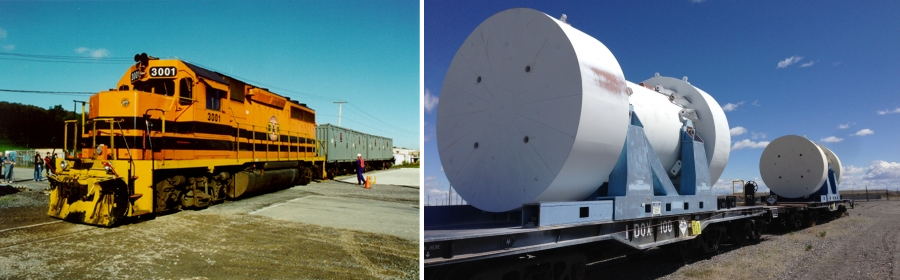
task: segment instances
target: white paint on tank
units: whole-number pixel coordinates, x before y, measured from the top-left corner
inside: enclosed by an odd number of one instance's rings
[[[725,169],[730,153],[731,136],[726,116],[719,103],[706,92],[692,85],[683,79],[657,76],[641,82],[646,86],[655,87],[660,86],[675,93],[689,102],[683,109],[693,110],[698,119],[693,121],[695,130],[704,142],[705,152],[708,160],[711,184],[715,184]],[[645,132],[654,150],[667,170],[671,168],[680,154],[680,131],[682,120],[679,116],[681,108],[669,101],[665,95],[654,92],[658,96],[650,96],[656,98],[645,98],[641,96],[632,95],[632,103],[645,128]],[[680,109],[672,112],[673,107]]]
[[[821,144],[818,145],[823,152],[827,160],[835,174],[836,183],[839,187],[842,176],[842,165],[839,159],[835,153]]]
[[[790,198],[797,198],[806,196],[819,190],[826,180],[828,167],[825,154],[819,146],[806,138],[795,135],[787,135],[778,138],[768,144],[761,156],[759,164],[760,174],[767,187],[779,195]]]
[[[487,19],[472,32],[457,52],[447,72],[441,92],[441,101],[437,116],[437,143],[442,164],[449,181],[465,200],[479,209],[496,212],[512,210],[530,202],[583,200],[606,181],[621,152],[628,126],[628,99],[623,73],[616,59],[604,45],[592,37],[543,13],[529,9],[511,9],[499,13]]]

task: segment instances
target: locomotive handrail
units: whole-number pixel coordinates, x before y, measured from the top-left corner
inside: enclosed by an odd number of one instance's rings
[[[63,151],[66,156],[68,156],[67,144],[68,130],[68,125],[69,123],[73,123],[73,130],[75,130],[73,133],[73,147],[72,152],[74,153],[77,148],[77,143],[78,139],[77,130],[78,120],[68,120],[64,121],[64,138],[63,136],[64,142]]]
[[[115,150],[114,139],[115,134],[113,124],[119,122],[112,118],[96,118],[89,121],[92,123],[92,135],[93,140],[92,147],[97,147],[96,140],[97,135],[103,133],[103,131],[97,130],[96,124],[99,122],[105,122],[109,124],[110,147],[109,149],[113,151]],[[113,160],[117,160],[117,152],[113,152]]]

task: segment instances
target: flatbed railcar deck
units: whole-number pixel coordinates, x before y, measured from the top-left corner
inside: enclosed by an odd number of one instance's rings
[[[501,213],[484,212],[468,205],[434,206],[425,207],[424,258],[427,279],[467,278],[474,275],[461,275],[459,271],[472,271],[486,279],[495,276],[499,277],[509,272],[511,263],[532,263],[532,267],[540,267],[540,261],[527,261],[538,256],[545,256],[543,260],[552,259],[552,263],[564,263],[566,273],[576,274],[579,266],[584,267],[584,254],[625,255],[656,247],[671,247],[680,250],[697,250],[703,252],[714,252],[722,241],[740,244],[748,240],[758,239],[761,232],[772,226],[791,230],[807,226],[818,219],[841,216],[853,204],[853,200],[843,199],[829,202],[798,202],[751,206],[729,206],[706,212],[621,220],[609,219],[598,221],[547,226],[536,226],[529,220],[527,211],[520,210]]]

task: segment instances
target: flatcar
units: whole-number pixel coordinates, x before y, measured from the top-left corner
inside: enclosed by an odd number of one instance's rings
[[[656,246],[683,260],[718,252],[721,244],[743,245],[771,226],[791,230],[844,216],[854,201],[839,197],[840,161],[833,152],[800,136],[787,136],[771,141],[760,160],[760,174],[772,192],[757,204],[755,183],[744,184],[744,205],[734,196],[719,197],[713,189],[729,160],[731,141],[727,116],[713,96],[683,78],[664,77],[658,74],[637,84],[626,80],[617,59],[603,43],[568,24],[566,15],[558,19],[533,9],[517,8],[500,12],[482,22],[461,44],[445,75],[436,120],[436,141],[442,169],[453,188],[466,205],[424,206],[423,261],[425,279],[584,279],[587,264],[614,257],[638,255]]]
[[[326,177],[326,146],[316,136],[316,112],[304,104],[265,89],[179,59],[161,59],[141,54],[135,56],[135,64],[126,71],[115,88],[92,95],[89,100],[89,111],[86,117],[82,102],[82,120],[67,121],[64,136],[65,157],[57,160],[58,173],[49,178],[50,192],[48,215],[69,221],[110,227],[125,218],[171,212],[186,208],[201,208],[226,199],[237,199]]]

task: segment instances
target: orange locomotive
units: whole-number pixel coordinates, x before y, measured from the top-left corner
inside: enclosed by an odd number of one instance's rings
[[[305,105],[227,76],[177,59],[161,60],[142,54],[135,56],[135,63],[117,84],[117,88],[91,95],[88,120],[67,122],[65,141],[66,157],[58,160],[58,174],[50,178],[51,191],[48,215],[75,222],[109,226],[123,218],[205,206],[218,201],[243,197],[278,188],[308,183],[312,179],[325,177],[325,146],[316,139],[315,111]]]

